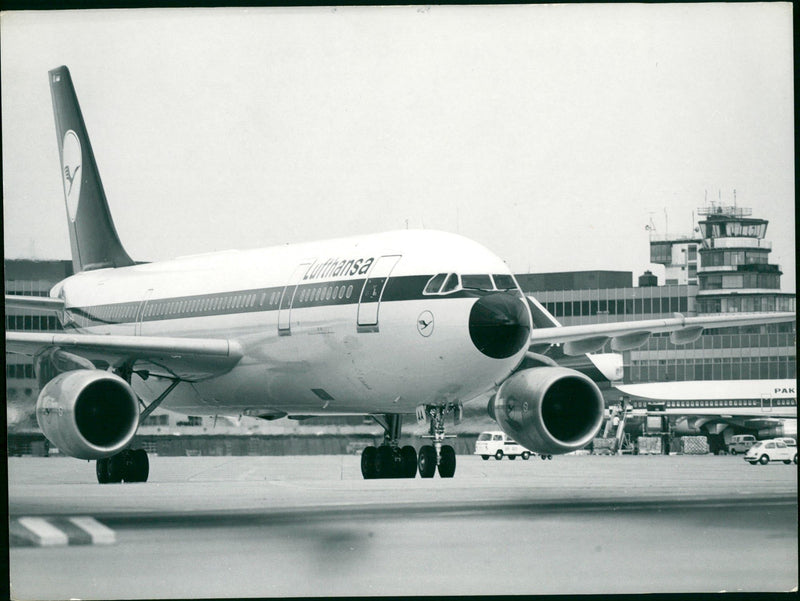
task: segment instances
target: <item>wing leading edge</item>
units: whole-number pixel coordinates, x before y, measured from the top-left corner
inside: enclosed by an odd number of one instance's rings
[[[211,339],[106,335],[82,335],[18,332],[6,332],[6,352],[33,356],[50,348],[68,350],[90,360],[143,362],[158,366],[184,380],[198,380],[230,371],[243,356],[243,351],[238,342],[225,339]]]
[[[652,334],[670,332],[670,341],[676,344],[686,344],[698,339],[705,328],[738,327],[742,326],[789,322],[796,320],[796,313],[778,312],[776,313],[746,313],[689,317],[677,314],[672,318],[597,324],[534,328],[531,333],[530,345],[551,344],[564,344],[563,352],[568,355],[577,355],[598,351],[610,340],[612,351],[620,351],[629,350],[644,345]]]

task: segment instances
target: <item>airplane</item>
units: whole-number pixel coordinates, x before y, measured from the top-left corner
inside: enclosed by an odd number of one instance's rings
[[[762,380],[689,381],[631,384],[616,384],[615,388],[624,394],[623,401],[629,409],[627,423],[632,428],[640,428],[647,417],[668,417],[673,423],[673,432],[683,435],[708,434],[713,446],[727,445],[734,434],[752,433],[761,438],[797,436],[797,408],[796,379],[769,379]]]
[[[6,295],[6,305],[56,312],[64,333],[6,332],[6,351],[31,355],[42,388],[36,404],[36,419],[45,436],[65,455],[95,461],[98,483],[147,481],[150,463],[145,450],[131,448],[139,423],[159,406],[185,414],[250,415],[268,419],[322,415],[371,415],[385,430],[383,445],[366,447],[360,459],[363,478],[455,476],[456,454],[445,442],[446,420],[459,421],[464,402],[496,389],[488,409],[504,431],[532,451],[550,455],[570,452],[588,445],[602,425],[605,400],[589,376],[558,365],[541,352],[558,343],[568,356],[599,351],[610,340],[614,351],[642,345],[653,332],[670,332],[674,343],[692,342],[705,328],[794,321],[794,313],[718,315],[558,327],[541,315],[541,304],[525,296],[505,262],[477,242],[447,232],[407,230],[250,250],[234,250],[141,264],[129,257],[117,235],[69,70],[64,66],[49,71],[74,274],[53,286],[47,299]],[[431,443],[420,447],[398,444],[403,417],[410,415],[429,425]]]

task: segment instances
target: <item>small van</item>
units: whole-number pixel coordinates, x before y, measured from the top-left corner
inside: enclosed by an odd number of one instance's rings
[[[745,435],[736,435],[732,436],[730,441],[728,444],[728,452],[733,455],[740,453],[746,453],[756,442],[755,436],[747,434]]]
[[[476,442],[475,455],[480,455],[484,460],[488,460],[492,455],[499,461],[505,456],[512,460],[519,456],[524,460],[528,460],[533,453],[520,445],[510,438],[503,431],[487,431],[480,434]]]

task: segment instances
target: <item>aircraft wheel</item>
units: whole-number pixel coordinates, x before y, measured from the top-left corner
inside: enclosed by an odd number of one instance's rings
[[[118,483],[122,482],[126,470],[124,453],[121,453],[108,458],[107,469],[107,482],[112,483]]]
[[[361,460],[361,468],[363,479],[373,479],[377,477],[375,467],[376,462],[377,450],[374,446],[369,446],[362,451]]]
[[[552,455],[548,455],[547,458],[548,460],[552,460],[553,458],[553,456]]]
[[[402,447],[401,452],[401,467],[402,477],[409,478],[415,478],[417,471],[417,453],[413,446],[407,445]]]
[[[109,482],[108,469],[109,458],[101,458],[96,461],[96,473],[97,479],[100,484],[104,484]]]
[[[375,462],[376,478],[392,478],[398,475],[399,470],[396,466],[395,457],[393,450],[389,445],[382,445],[377,448],[376,462]]]
[[[501,460],[502,460],[503,456],[504,455],[502,450],[498,450],[495,454],[494,456],[498,461]]]
[[[149,475],[149,461],[147,453],[144,449],[139,449],[131,451],[132,464],[134,475],[132,479],[126,479],[127,481],[136,482],[146,482]]]
[[[736,449],[734,448],[730,450],[730,454],[732,455],[736,455],[737,453]]]
[[[455,472],[456,466],[456,456],[454,448],[448,444],[441,447],[441,459],[438,468],[439,474],[441,478],[452,478]]]
[[[529,459],[531,455],[530,452],[526,451],[524,452],[523,452],[521,456],[523,460],[527,460]]]
[[[763,465],[764,465],[768,464],[770,460],[768,456],[765,454],[759,458],[759,462]]]
[[[419,449],[418,458],[418,465],[419,473],[421,478],[432,478],[436,470],[436,453],[434,447],[430,445],[424,445]]]
[[[483,460],[488,460],[490,456],[488,455],[481,455],[481,456]]]
[[[541,456],[540,454],[540,458],[543,460],[546,460],[547,459],[547,455],[542,454]]]

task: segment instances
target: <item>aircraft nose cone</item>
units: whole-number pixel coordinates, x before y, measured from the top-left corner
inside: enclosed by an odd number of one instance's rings
[[[476,301],[470,312],[469,325],[470,336],[477,349],[485,355],[492,358],[501,359],[510,357],[528,345],[530,333],[530,323],[527,308],[519,298],[507,293],[495,293],[483,297]]]

